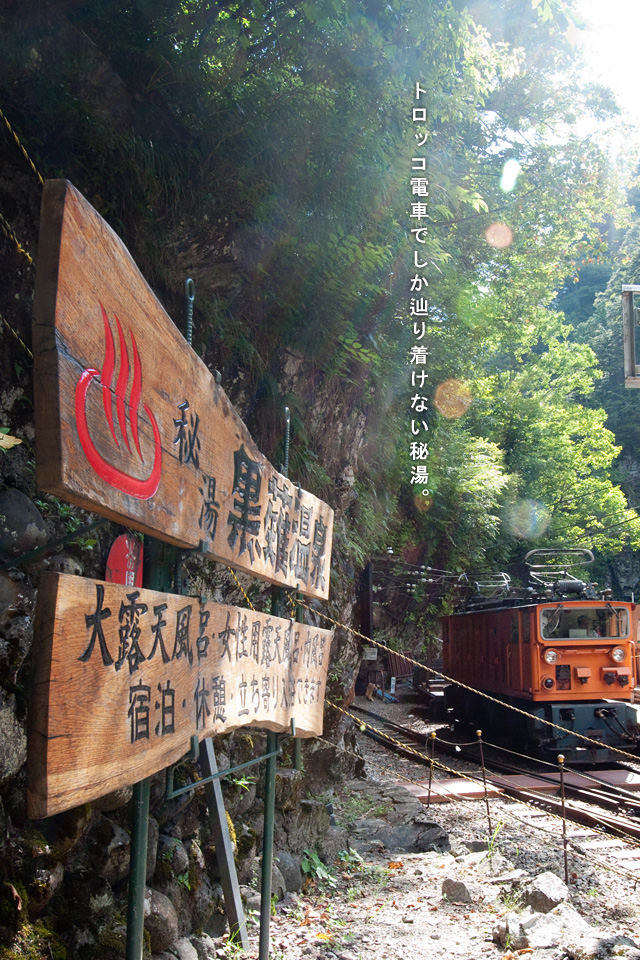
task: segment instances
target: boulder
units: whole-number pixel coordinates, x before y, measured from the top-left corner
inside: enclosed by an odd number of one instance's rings
[[[13,694],[7,695],[4,690],[0,687],[0,743],[2,743],[2,750],[0,754],[0,786],[13,779],[24,765],[26,761],[27,738],[24,726],[18,719],[16,713],[16,701]]]
[[[276,896],[277,900],[281,900],[285,896],[286,890],[286,884],[283,876],[275,860],[272,866],[271,883],[271,896]],[[258,889],[261,890],[261,868],[259,868],[257,876],[257,881]]]
[[[613,960],[640,960],[640,944],[625,935],[596,935],[592,933],[567,939],[563,944],[565,951],[569,953],[574,960]]]
[[[30,917],[36,917],[40,915],[49,901],[61,886],[64,875],[64,866],[59,860],[58,862],[44,863],[36,869],[29,888],[29,900],[28,905]],[[51,858],[43,858],[47,860]]]
[[[34,503],[21,491],[14,489],[6,489],[0,495],[0,557],[7,559],[15,559],[34,549],[45,545],[48,538],[46,524]]]
[[[569,896],[569,889],[563,881],[553,873],[547,871],[535,877],[526,887],[523,893],[523,903],[530,906],[534,912],[547,914],[561,903],[567,900]]]
[[[92,805],[85,804],[41,821],[41,828],[49,844],[56,849],[59,856],[64,857],[76,848],[89,829],[92,819]]]
[[[348,848],[349,844],[349,835],[348,830],[343,827],[335,825],[331,825],[325,835],[318,840],[316,845],[319,855],[324,862],[333,863],[340,852]]]
[[[94,809],[99,810],[104,813],[112,812],[116,810],[120,809],[130,802],[133,792],[133,786],[126,786],[103,796],[97,799],[93,802]]]
[[[252,886],[247,886],[243,885],[239,887],[241,896],[247,916],[252,913],[256,914],[260,914],[261,900],[260,893]]]
[[[494,852],[493,854],[486,853],[476,864],[476,872],[481,876],[489,878],[505,874],[513,870],[513,863],[502,855]]]
[[[206,933],[204,932],[196,936],[192,936],[190,940],[197,954],[198,960],[217,960],[217,949],[215,941]]]
[[[160,873],[164,864],[176,875],[182,875],[189,871],[189,856],[186,847],[180,840],[175,837],[164,834],[160,834],[158,838],[157,851],[157,868]]]
[[[170,900],[158,891],[146,887],[144,905],[144,925],[149,935],[151,950],[156,953],[166,950],[178,939],[178,918],[174,907]]]
[[[463,842],[463,846],[467,849],[465,850],[472,853],[483,852],[488,851],[489,845],[487,840],[467,840]]]
[[[191,914],[191,929],[202,929],[207,924],[216,905],[217,898],[207,871],[205,860],[199,844],[194,840],[188,844],[189,866],[189,886],[188,897]]]
[[[504,917],[498,920],[492,931],[492,937],[494,942],[505,946],[508,944],[512,950],[522,948],[523,939],[522,926],[522,916],[515,912],[510,912]]]
[[[393,824],[381,819],[365,820],[358,820],[349,826],[349,843],[361,856],[377,850],[385,849],[391,853],[447,851],[449,847],[449,837],[439,825],[425,817],[414,817],[409,822]]]
[[[442,895],[449,901],[457,903],[469,903],[473,901],[473,894],[467,885],[461,880],[448,877],[443,880],[442,887]]]
[[[523,948],[540,949],[560,946],[569,936],[578,936],[591,930],[590,926],[573,907],[566,903],[562,903],[546,914],[534,913],[527,919],[522,922]]]
[[[87,865],[111,884],[127,878],[129,871],[131,839],[126,831],[116,823],[99,814],[91,827],[87,855]]]
[[[148,824],[147,854],[146,865],[146,871],[145,878],[147,882],[151,880],[155,872],[157,861],[157,855],[159,832],[159,827],[157,821],[152,817],[148,817]]]
[[[172,951],[179,960],[199,960],[198,954],[196,949],[189,939],[185,938],[181,938],[172,946]]]
[[[285,883],[285,888],[287,892],[295,892],[301,890],[302,886],[302,874],[299,857],[293,855],[287,851],[281,850],[276,853],[275,860]]]

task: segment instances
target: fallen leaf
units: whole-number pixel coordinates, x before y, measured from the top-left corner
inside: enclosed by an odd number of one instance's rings
[[[23,441],[20,439],[4,433],[0,431],[0,448],[9,449],[16,445],[21,444]]]
[[[399,861],[392,861],[388,863],[388,868],[391,869],[402,869],[404,865],[403,862]]]
[[[8,885],[12,894],[17,911],[22,911],[22,899],[18,893],[15,887],[11,884]]]

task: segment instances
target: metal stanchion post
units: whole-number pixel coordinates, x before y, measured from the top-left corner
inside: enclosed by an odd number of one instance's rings
[[[293,741],[294,759],[294,770],[301,772],[303,764],[302,761],[301,738],[295,736]],[[304,619],[303,614],[304,614],[303,605],[299,602],[301,598],[301,594],[297,591],[296,596],[296,622],[302,623]]]
[[[489,836],[490,839],[493,833],[492,828],[486,779],[486,773],[484,759],[482,739],[482,730],[477,730],[476,733],[478,740],[483,781],[485,802],[487,815]]]
[[[259,945],[259,960],[268,960],[270,944],[271,890],[271,879],[273,859],[273,837],[274,831],[276,778],[277,756],[271,756],[266,760],[265,783],[264,812],[264,828],[261,873],[261,895]],[[278,749],[278,735],[271,731],[267,731],[267,754],[272,753]]]
[[[133,791],[132,816],[131,853],[127,916],[127,925],[125,949],[125,960],[142,960],[143,952],[144,918],[144,902],[148,837],[148,826],[151,777],[134,784]],[[171,589],[171,573],[175,564],[175,548],[147,536],[145,542],[143,583],[148,589],[165,590]]]
[[[565,882],[568,886],[569,880],[568,869],[567,839],[565,809],[565,795],[564,772],[564,761],[565,759],[563,755],[558,755],[557,759],[560,773],[560,786],[561,796],[562,818],[563,847],[564,861]]]
[[[125,960],[142,960],[143,952],[144,917],[144,898],[146,873],[148,835],[148,826],[151,777],[134,784],[132,804],[133,805],[131,854],[127,918],[127,927]]]
[[[432,730],[431,735],[431,744],[430,763],[429,770],[428,793],[426,808],[429,809],[430,803],[433,774],[434,755],[436,732]]]

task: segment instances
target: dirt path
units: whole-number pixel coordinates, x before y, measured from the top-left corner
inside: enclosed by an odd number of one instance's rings
[[[493,835],[489,838],[484,800],[438,805],[426,813],[423,807],[391,802],[404,778],[424,778],[424,769],[400,760],[390,760],[382,748],[363,737],[361,748],[366,761],[367,780],[346,784],[334,798],[337,824],[348,825],[363,854],[347,853],[330,865],[311,859],[304,893],[289,895],[278,905],[271,927],[271,960],[468,960],[521,957],[534,960],[585,960],[612,957],[640,960],[640,898],[634,877],[617,868],[607,869],[606,858],[599,861],[573,854],[570,861],[570,882],[559,923],[563,933],[544,932],[552,921],[540,921],[542,933],[519,941],[514,933],[497,943],[494,934],[510,913],[524,923],[533,910],[523,911],[527,891],[534,877],[549,871],[564,878],[563,852],[557,841],[531,826],[518,805],[506,800],[491,801]],[[415,853],[383,848],[376,838],[376,822],[392,828],[417,818],[428,824],[434,820],[448,833],[450,850]],[[399,721],[420,724],[408,705],[391,711]],[[254,924],[248,960],[256,959],[258,929]]]

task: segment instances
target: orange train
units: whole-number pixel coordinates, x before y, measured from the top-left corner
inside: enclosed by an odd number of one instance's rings
[[[633,603],[611,601],[605,592],[598,600],[591,589],[579,599],[566,599],[576,594],[575,581],[567,581],[564,597],[561,588],[556,599],[537,603],[530,600],[506,600],[495,606],[485,605],[443,618],[443,673],[470,687],[490,694],[500,702],[495,703],[455,684],[448,686],[444,697],[450,717],[482,728],[487,739],[499,737],[509,730],[509,740],[550,760],[563,753],[568,763],[594,763],[613,759],[609,745],[635,753],[640,743],[640,706],[632,703],[634,689],[638,682],[639,661],[636,641],[640,609]],[[565,733],[541,722],[541,718],[573,732]],[[527,711],[529,718],[506,708],[508,704]],[[574,732],[601,743],[602,747],[582,741]]]

